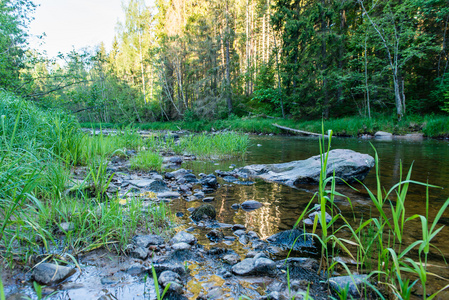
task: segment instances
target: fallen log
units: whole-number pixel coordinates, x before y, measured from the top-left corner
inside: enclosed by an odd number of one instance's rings
[[[310,132],[305,131],[291,128],[279,125],[275,123],[272,124],[272,125],[278,128],[289,131],[296,133],[302,134],[305,135],[310,135],[322,137],[323,135],[321,134]],[[325,137],[328,137],[326,134]]]

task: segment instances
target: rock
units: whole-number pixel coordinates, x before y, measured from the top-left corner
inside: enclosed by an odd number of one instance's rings
[[[118,283],[121,280],[118,277],[114,276],[106,276],[108,277],[104,277],[100,280],[102,284],[107,285]]]
[[[138,179],[134,180],[130,180],[129,183],[139,188],[151,191],[158,193],[163,192],[165,192],[169,190],[165,182],[159,180],[149,179]]]
[[[190,185],[182,184],[184,185],[180,185],[178,188],[180,192],[185,193],[189,192],[191,191],[191,187]]]
[[[198,222],[202,220],[215,220],[216,216],[216,212],[214,207],[212,205],[208,204],[204,204],[196,208],[192,213],[192,220]]]
[[[211,202],[216,198],[212,197],[205,197],[205,199],[204,197],[202,201],[205,202]]]
[[[224,176],[223,179],[225,182],[233,183],[234,182],[238,180],[239,179],[233,176]]]
[[[234,231],[234,235],[239,236],[245,235],[246,233],[246,231],[242,229],[239,229]]]
[[[236,170],[236,174],[247,173],[250,177],[259,178],[271,182],[277,182],[289,186],[293,186],[303,184],[318,184],[320,176],[321,167],[320,156],[318,155],[308,159],[278,164],[258,165],[250,165]],[[347,149],[330,150],[328,161],[326,177],[332,177],[334,170],[336,176],[349,183],[354,182],[358,180],[363,181],[368,173],[374,165],[374,158],[367,154],[363,154]],[[339,179],[337,182],[341,182]]]
[[[366,287],[365,284],[368,280],[368,275],[353,275],[351,276],[345,276],[333,277],[329,278],[329,283],[332,289],[339,293],[343,289],[345,289],[348,285],[348,295],[359,298],[363,295],[365,295],[363,291]]]
[[[138,247],[148,248],[148,247],[153,245],[156,246],[164,244],[164,239],[158,235],[137,235],[132,238],[132,243]]]
[[[126,269],[126,273],[130,274],[131,275],[139,275],[147,271],[147,270],[143,265],[139,264],[134,264],[132,265]]]
[[[393,136],[392,133],[380,131],[378,131],[373,135],[376,137],[391,137]]]
[[[63,234],[67,233],[71,231],[75,230],[75,224],[72,222],[64,222],[59,224],[58,233]]]
[[[170,157],[169,160],[170,163],[175,164],[181,164],[183,161],[184,160],[180,157]]]
[[[212,230],[206,235],[208,239],[212,241],[213,242],[217,242],[221,241],[224,237],[224,235],[222,231],[215,229],[213,230]]]
[[[180,183],[197,183],[198,181],[198,180],[194,174],[188,173],[181,177],[177,178],[177,181]]]
[[[240,204],[232,204],[231,207],[232,209],[237,210],[240,208]]]
[[[154,264],[153,265],[154,269],[156,273],[156,274],[160,274],[165,271],[171,271],[176,273],[182,276],[186,274],[186,270],[184,266],[177,263],[176,263],[170,262],[172,263]],[[151,277],[152,275],[152,271],[151,269],[149,270],[150,276]]]
[[[257,233],[253,231],[248,231],[247,233],[248,237],[252,240],[257,239],[259,239],[259,237]]]
[[[276,264],[271,260],[266,258],[260,257],[262,258],[247,258],[233,266],[231,270],[234,274],[242,276],[255,275],[273,275],[273,273],[276,269]]]
[[[257,209],[263,206],[263,204],[257,201],[253,200],[247,200],[241,204],[242,209],[249,211]]]
[[[168,291],[174,292],[181,295],[183,287],[180,276],[176,273],[168,270],[163,272],[159,275],[158,282],[163,288],[164,288],[170,284]]]
[[[224,256],[223,256],[222,260],[226,263],[233,265],[237,264],[241,260],[239,255],[235,253],[231,253],[233,254],[228,254]]]
[[[246,235],[243,235],[239,236],[239,242],[243,245],[245,245],[249,243],[249,239]]]
[[[302,230],[298,229],[291,229],[293,230],[288,230],[280,232],[269,237],[267,239],[268,242],[279,247],[284,250],[288,250],[292,249],[296,251],[316,251],[312,237],[305,234]]]
[[[201,181],[200,181],[202,185],[210,188],[214,188],[214,189],[218,187],[218,182],[216,176],[212,174],[209,174],[201,179]]]
[[[162,192],[157,194],[157,197],[161,199],[175,199],[180,197],[181,196],[180,193],[173,191],[165,191],[167,192]]]
[[[149,253],[148,249],[141,247],[134,247],[134,249],[131,249],[128,254],[130,255],[128,256],[139,259],[144,260],[148,257]]]
[[[240,224],[234,224],[231,229],[233,230],[231,231],[242,230],[246,230],[246,227],[244,225]]]
[[[184,213],[182,212],[176,212],[175,216],[176,214],[176,217],[180,217],[179,218],[184,216]]]
[[[315,220],[316,216],[318,219],[318,224],[320,224],[321,215],[321,211],[317,211],[310,214],[308,216],[312,222],[312,226]],[[326,224],[327,224],[331,222],[332,218],[326,211],[325,214],[325,220]]]
[[[171,240],[172,245],[173,244],[182,243],[186,243],[192,245],[196,243],[196,239],[194,235],[191,234],[184,231],[180,231],[182,232],[178,232]]]
[[[189,250],[192,246],[189,244],[184,242],[180,242],[180,243],[173,244],[172,247],[173,250]]]
[[[200,191],[195,193],[194,193],[193,197],[194,196],[199,199],[205,198],[203,197],[205,196],[204,192]]]
[[[74,268],[65,266],[48,263],[41,263],[36,265],[32,273],[32,279],[40,284],[47,285],[51,285],[58,284],[72,275],[76,272]]]

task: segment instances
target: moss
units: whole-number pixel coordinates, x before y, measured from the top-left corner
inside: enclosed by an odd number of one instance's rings
[[[192,211],[192,219],[197,222],[201,221],[202,220],[215,220],[216,216],[216,211],[214,207],[212,205],[208,204],[204,204]]]

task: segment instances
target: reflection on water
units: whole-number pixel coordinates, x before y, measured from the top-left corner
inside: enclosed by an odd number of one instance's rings
[[[249,186],[232,185],[221,181],[221,186],[212,196],[216,197],[212,204],[216,207],[218,222],[244,224],[247,228],[257,231],[262,239],[280,231],[292,228],[301,213],[317,189],[317,186],[305,186],[295,189],[277,184],[267,183],[258,180],[255,185]],[[411,141],[407,140],[365,140],[350,138],[332,138],[332,149],[345,148],[374,156],[373,146],[377,151],[380,163],[380,176],[383,187],[388,190],[400,180],[401,163],[403,178],[413,164],[412,180],[430,183],[443,188],[430,190],[430,208],[429,219],[433,219],[444,201],[449,197],[449,142],[434,140]],[[252,145],[245,161],[205,162],[192,162],[183,167],[191,168],[196,173],[213,173],[216,169],[229,170],[232,163],[238,167],[250,164],[278,163],[304,159],[319,154],[319,144],[317,138],[287,137],[256,137],[251,137]],[[356,184],[358,192],[344,186],[338,186],[338,191],[351,198],[352,209],[347,199],[337,199],[337,204],[346,217],[352,217],[354,211],[357,218],[373,216],[375,209],[362,185]],[[423,186],[411,185],[406,203],[407,216],[425,213],[426,191]],[[449,228],[445,228],[434,241],[444,256],[449,257]],[[241,203],[247,200],[256,200],[265,204],[262,208],[249,212],[231,209],[233,203]],[[409,235],[405,240],[411,242],[421,237],[421,226],[419,222],[409,222],[406,231]],[[366,186],[374,192],[377,188],[374,168],[365,180]],[[188,203],[181,200],[172,204],[174,210],[184,210],[192,206],[198,206],[202,203]],[[445,211],[441,224],[448,223],[449,214]],[[439,268],[437,273],[447,277],[448,270]],[[443,265],[442,261],[435,254],[435,265]],[[202,242],[209,243],[205,238]],[[353,221],[357,224],[360,219]],[[189,222],[188,218],[183,221]]]

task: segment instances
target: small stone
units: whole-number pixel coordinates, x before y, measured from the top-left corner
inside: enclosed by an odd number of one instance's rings
[[[192,219],[197,222],[201,221],[202,220],[215,220],[216,216],[216,212],[214,207],[212,205],[208,204],[204,204],[199,207],[195,209],[192,213]]]
[[[339,292],[348,286],[348,291],[351,296],[359,298],[362,295],[364,295],[363,291],[366,286],[365,286],[368,279],[368,275],[354,275],[350,276],[345,276],[333,277],[329,278],[329,284],[335,291]],[[359,290],[361,293],[360,295]]]
[[[232,254],[228,254],[224,256],[223,256],[222,260],[227,263],[231,265],[233,265],[237,264],[241,260],[239,255],[234,253]]]
[[[244,225],[240,224],[234,224],[232,227],[232,231],[241,230],[246,230],[246,227]]]
[[[180,276],[176,273],[171,271],[165,271],[160,274],[158,279],[158,283],[164,288],[170,284],[168,290],[174,292],[178,294],[182,294],[182,288],[183,288]]]
[[[148,248],[148,246],[153,245],[160,245],[164,244],[164,239],[158,235],[137,235],[132,238],[133,244],[137,246],[137,247]]]
[[[247,234],[249,238],[253,240],[255,239],[259,239],[259,237],[257,233],[253,231],[248,231]]]
[[[143,265],[139,264],[132,264],[127,270],[126,268],[126,273],[127,273],[131,275],[139,275],[147,271],[145,267]]]
[[[172,247],[173,250],[189,250],[192,246],[189,244],[184,242],[180,242],[180,243],[173,244]]]
[[[184,213],[182,212],[177,212],[176,215],[176,217],[183,217],[184,215]]]
[[[32,275],[32,279],[41,284],[47,285],[51,285],[59,283],[66,279],[75,273],[75,269],[70,267],[59,265],[48,263],[39,263],[33,270]]]
[[[109,277],[104,277],[100,280],[102,284],[107,285],[114,284],[119,282],[119,278],[118,278],[115,276],[107,276]]]
[[[247,258],[232,267],[232,272],[237,275],[245,276],[252,275],[273,275],[273,273],[276,269],[276,264],[272,260],[265,258]]]
[[[237,210],[241,207],[239,204],[232,204],[231,207],[232,209]]]
[[[204,197],[202,201],[205,202],[212,202],[214,199],[214,197],[205,197],[205,199]]]
[[[193,235],[188,233],[184,231],[180,231],[182,232],[178,232],[171,240],[172,245],[173,244],[180,243],[186,243],[191,245],[195,244],[196,240],[196,239]]]
[[[257,201],[253,200],[249,200],[244,202],[241,204],[242,209],[249,211],[257,209],[263,206],[263,204]]]
[[[313,223],[315,219],[317,216],[318,220],[318,224],[320,224],[321,220],[321,211],[317,211],[310,214],[307,216],[310,218]],[[325,214],[325,220],[326,224],[330,223],[332,219],[332,218],[326,211]]]
[[[135,258],[142,260],[144,260],[148,257],[149,253],[148,249],[141,247],[135,247],[135,248],[129,251],[129,256]]]
[[[241,236],[246,234],[246,231],[241,229],[234,231],[234,235],[239,236]]]
[[[217,242],[221,241],[224,237],[224,235],[222,231],[215,229],[213,230],[212,230],[206,235],[208,239],[212,241],[213,242]]]

